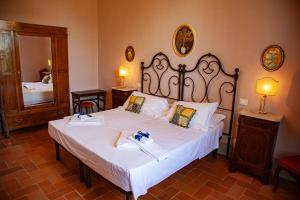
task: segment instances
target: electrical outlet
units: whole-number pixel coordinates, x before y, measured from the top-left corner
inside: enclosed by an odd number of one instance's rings
[[[239,104],[245,106],[249,105],[248,104],[248,99],[242,98],[240,98]]]

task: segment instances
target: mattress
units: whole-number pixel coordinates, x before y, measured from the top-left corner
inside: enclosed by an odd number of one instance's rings
[[[194,160],[204,157],[219,146],[219,138],[222,134],[224,126],[223,122],[205,132],[193,129],[186,129],[167,122],[159,118],[155,119],[144,115],[128,112],[121,109],[113,109],[107,111],[94,113],[95,116],[100,115],[104,117],[104,125],[100,126],[87,126],[75,127],[67,125],[68,119],[57,120],[49,122],[48,130],[50,136],[64,147],[68,151],[96,172],[114,184],[126,191],[132,191],[134,198],[147,193],[147,189],[157,184],[169,176],[190,163]],[[159,162],[137,149],[120,150],[114,147],[114,144],[122,130],[128,130],[132,131],[139,130],[145,130],[150,131],[155,142],[168,151],[168,158]]]

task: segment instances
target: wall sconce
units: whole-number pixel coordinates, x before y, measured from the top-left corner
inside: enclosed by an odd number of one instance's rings
[[[267,114],[266,110],[265,112],[265,108],[266,100],[267,96],[274,96],[277,94],[278,88],[278,81],[270,77],[265,77],[261,79],[259,79],[257,80],[256,85],[256,93],[263,95],[262,100],[260,104],[259,113],[262,114]]]
[[[121,77],[122,81],[122,87],[126,87],[124,85],[125,79],[128,75],[128,68],[123,66],[120,66],[119,69],[119,76]]]

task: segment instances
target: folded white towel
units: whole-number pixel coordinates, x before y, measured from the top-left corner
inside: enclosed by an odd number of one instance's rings
[[[167,158],[168,156],[168,152],[167,150],[163,148],[159,145],[154,142],[150,144],[144,144],[133,138],[133,136],[129,136],[128,139],[135,143],[140,149],[142,151],[146,154],[158,161],[158,162],[163,160]]]
[[[78,118],[78,115],[75,115],[70,118],[69,119],[68,124],[71,126],[100,126],[104,124],[104,118],[103,116],[91,117]]]
[[[144,137],[139,141],[144,144],[149,144],[153,143],[154,140],[152,138],[148,138]]]
[[[152,139],[151,135],[152,134],[146,131],[140,131],[144,133],[149,133],[150,134],[148,138],[144,136],[140,139],[140,142],[144,144],[149,144],[153,143],[154,140]],[[138,130],[137,132],[136,132],[132,135],[134,139],[136,135],[139,135],[138,131],[139,132]]]
[[[84,115],[86,114],[82,115],[76,114],[73,116],[76,117],[80,119],[82,121],[86,120],[91,119],[92,116],[90,115]]]
[[[115,147],[119,149],[139,149],[139,147],[134,143],[130,140],[127,138],[132,135],[133,131],[121,131],[119,136],[116,142],[115,143]]]

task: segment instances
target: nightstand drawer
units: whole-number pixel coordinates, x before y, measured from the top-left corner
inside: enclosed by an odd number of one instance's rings
[[[244,125],[242,126],[254,127],[258,129],[262,129],[265,130],[272,129],[269,131],[274,131],[273,129],[275,128],[276,130],[278,122],[273,122],[265,120],[255,118],[246,116],[240,116],[239,119],[239,124]]]
[[[43,124],[47,124],[49,121],[62,118],[65,116],[69,115],[69,112],[68,107],[60,107],[57,109],[46,110],[44,111],[31,113],[29,112],[25,114],[19,114],[7,117],[7,122],[10,127],[12,131],[13,130],[20,128],[27,127],[35,125]]]

